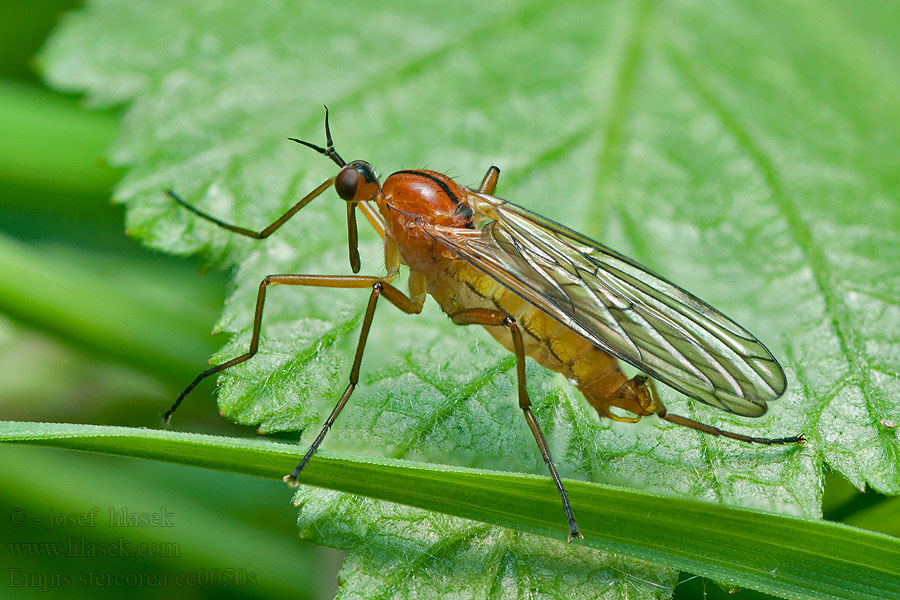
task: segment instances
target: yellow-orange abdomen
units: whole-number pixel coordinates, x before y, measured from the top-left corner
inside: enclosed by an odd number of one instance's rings
[[[610,404],[640,414],[646,414],[629,403],[623,406],[615,392],[629,380],[620,369],[618,359],[599,348],[484,273],[460,259],[444,260],[438,273],[426,273],[428,290],[446,313],[451,314],[469,308],[483,308],[499,310],[515,318],[522,333],[525,353],[543,366],[560,373],[573,382],[601,416],[607,416]],[[509,330],[502,326],[485,326],[489,333],[508,350],[515,351]]]

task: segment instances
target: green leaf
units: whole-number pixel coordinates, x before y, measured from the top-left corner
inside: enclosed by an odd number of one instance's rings
[[[347,273],[343,208],[329,191],[263,244],[236,237],[177,208],[162,192],[169,187],[223,220],[261,229],[335,171],[325,159],[284,140],[295,135],[321,144],[321,103],[329,104],[338,150],[386,169],[428,165],[475,184],[490,163],[503,169],[498,193],[625,251],[715,305],[757,334],[786,365],[791,387],[764,418],[752,422],[689,403],[664,389],[669,409],[711,424],[756,435],[806,434],[811,443],[802,448],[755,448],[655,422],[632,426],[601,422],[563,380],[529,364],[529,387],[557,463],[568,476],[794,514],[819,517],[824,465],[831,465],[854,484],[892,494],[900,492],[899,404],[891,400],[900,392],[900,271],[900,215],[896,115],[900,106],[900,69],[889,4],[715,2],[429,3],[410,8],[406,2],[253,5],[233,1],[205,6],[108,0],[71,15],[42,55],[48,80],[62,89],[83,91],[94,104],[130,103],[122,134],[112,150],[112,161],[130,168],[115,197],[128,205],[128,229],[154,247],[177,253],[202,252],[211,264],[235,265],[234,284],[218,326],[236,336],[213,360],[221,361],[246,351],[257,284],[266,273]],[[513,398],[512,359],[476,328],[453,328],[432,304],[422,316],[408,317],[391,308],[379,308],[364,362],[363,382],[324,444],[328,448],[384,448],[393,455],[546,472]],[[317,428],[345,384],[365,292],[275,288],[268,296],[260,354],[221,377],[220,407],[231,418],[269,430]],[[362,521],[342,513],[300,518],[303,529],[353,527],[370,537],[388,531],[386,509],[374,505]],[[388,582],[408,580],[379,568],[358,548],[345,569],[345,589],[357,589],[376,571]],[[407,555],[418,583],[452,593],[427,566],[427,550]],[[363,272],[381,273],[378,241],[371,233],[362,242]],[[528,590],[530,555],[507,542],[509,565],[520,566],[518,588]],[[464,572],[467,560],[446,547],[433,556]],[[560,580],[547,594],[575,595],[573,584]],[[465,530],[446,526],[441,537],[463,539]],[[659,581],[673,579],[648,569],[636,576]],[[305,508],[326,499],[306,491]],[[403,595],[400,583],[384,595]]]
[[[894,598],[900,570],[900,540],[838,524],[734,508],[579,481],[566,482],[582,509],[584,542],[570,544],[544,536],[562,537],[567,528],[558,518],[557,496],[553,485],[544,477],[432,465],[392,459],[375,459],[325,452],[305,470],[306,482],[351,494],[302,489],[299,498],[303,534],[321,543],[354,550],[343,569],[342,595],[347,597],[430,596],[440,592],[470,598],[475,587],[500,598],[522,592],[554,597],[571,590],[575,597],[662,597],[674,582],[664,569],[614,557],[609,551],[622,552],[673,567],[694,570],[723,580],[798,598]],[[281,443],[143,429],[63,424],[0,422],[0,441],[46,445],[127,456],[135,456],[275,478],[292,466],[303,449]],[[495,527],[457,517],[467,517],[506,527]]]

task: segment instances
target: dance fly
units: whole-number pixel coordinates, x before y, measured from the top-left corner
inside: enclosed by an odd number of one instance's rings
[[[760,438],[729,432],[668,412],[647,375],[701,402],[740,416],[759,417],[767,411],[767,403],[780,397],[786,389],[786,374],[768,349],[748,331],[706,303],[629,258],[566,227],[493,195],[498,182],[499,168],[491,166],[477,189],[460,185],[443,173],[424,169],[398,170],[381,182],[370,163],[360,160],[346,163],[335,150],[325,109],[326,147],[291,138],[331,159],[341,170],[312,191],[261,232],[230,225],[191,206],[170,190],[168,195],[187,210],[232,232],[263,240],[331,185],[346,206],[351,271],[359,273],[356,213],[357,206],[384,240],[385,276],[283,274],[266,276],[259,285],[249,351],[200,373],[178,397],[163,419],[167,422],[184,398],[202,379],[250,359],[258,350],[264,303],[268,286],[281,285],[368,289],[370,294],[347,387],[313,443],[294,471],[283,479],[293,486],[358,384],[362,356],[377,303],[381,296],[406,313],[418,314],[430,294],[456,325],[481,325],[516,357],[519,404],[560,495],[569,526],[569,540],[581,536],[564,486],[554,465],[540,427],[531,410],[525,375],[525,356],[571,380],[601,417],[634,423],[648,414],[710,434],[758,444],[804,443],[804,437]],[[408,294],[391,284],[403,264],[409,269]],[[620,368],[620,359],[647,373],[628,378]]]

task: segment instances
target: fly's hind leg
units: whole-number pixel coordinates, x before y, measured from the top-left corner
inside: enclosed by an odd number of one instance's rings
[[[710,435],[726,437],[748,443],[753,443],[767,445],[776,445],[797,443],[802,445],[807,440],[801,435],[778,438],[769,438],[750,436],[728,431],[681,416],[669,413],[657,394],[653,381],[642,375],[638,375],[626,383],[622,388],[628,387],[627,393],[633,394],[647,414],[654,413],[660,418],[673,423],[691,428]]]
[[[521,332],[514,318],[501,311],[488,309],[466,309],[451,315],[451,320],[458,325],[469,325],[474,324],[490,326],[505,326],[510,330],[512,337],[516,358],[519,404],[524,413],[525,418],[535,438],[543,458],[548,467],[552,478],[560,494],[569,525],[569,543],[575,536],[583,540],[583,535],[579,532],[566,491],[553,462],[544,436],[530,408],[531,402],[527,392],[525,372],[525,358],[524,345]]]

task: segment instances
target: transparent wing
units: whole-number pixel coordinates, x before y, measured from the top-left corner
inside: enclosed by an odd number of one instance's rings
[[[704,302],[623,255],[557,223],[498,198],[469,190],[469,199],[483,227],[475,231],[426,225],[426,230],[460,256],[567,327],[599,347],[687,395],[721,409],[746,416],[760,416],[766,411],[766,402],[780,397],[787,383],[782,369],[769,351],[748,331]]]

